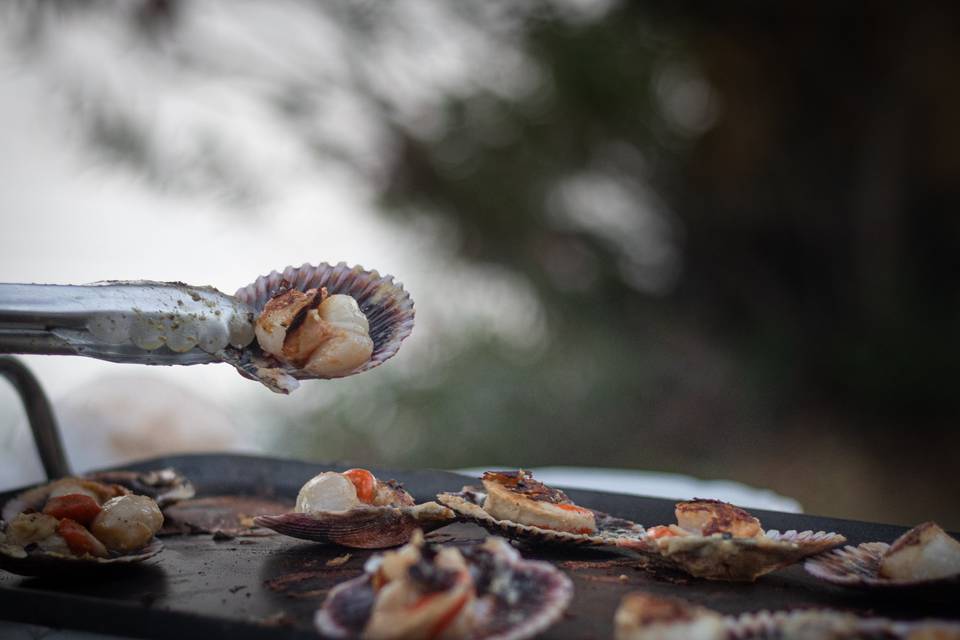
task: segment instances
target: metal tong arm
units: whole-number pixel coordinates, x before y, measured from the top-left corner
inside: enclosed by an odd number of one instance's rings
[[[23,363],[13,357],[0,357],[0,377],[6,377],[17,391],[22,401],[39,455],[47,477],[50,480],[71,475],[69,466],[51,405],[39,381]]]
[[[253,341],[254,310],[236,299],[210,287],[196,287],[180,283],[138,281],[134,282],[109,282],[86,285],[0,284],[0,353],[18,353],[80,355],[112,361],[152,364],[200,364],[220,361],[217,355],[229,346],[241,348]]]

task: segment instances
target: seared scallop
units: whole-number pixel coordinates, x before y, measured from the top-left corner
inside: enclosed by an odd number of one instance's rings
[[[494,518],[542,528],[579,534],[590,534],[597,531],[594,512],[576,505],[562,491],[548,487],[533,478],[531,474],[521,469],[515,472],[487,472],[483,474],[482,481],[487,494],[482,508]]]
[[[960,543],[933,522],[926,522],[915,527],[904,534],[894,542],[881,558],[879,574],[887,578],[905,580],[926,580],[942,578],[960,574]]]
[[[678,503],[675,508],[675,512],[678,526],[685,531],[705,536],[726,533],[736,537],[751,538],[763,535],[763,530],[758,519],[754,517],[741,508],[718,500],[695,499]]]
[[[94,536],[106,545],[111,551],[128,552],[145,546],[163,525],[163,516],[155,502],[147,496],[127,495],[114,498],[104,503],[102,510],[92,523],[90,529]]]
[[[352,371],[370,359],[374,346],[369,334],[369,322],[352,296],[341,294],[328,296],[326,289],[302,291],[291,289],[269,300],[257,320],[255,332],[261,348],[280,360],[316,377],[335,377]]]

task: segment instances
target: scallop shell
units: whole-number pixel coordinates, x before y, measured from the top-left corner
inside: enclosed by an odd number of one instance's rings
[[[681,599],[658,596],[644,592],[634,592],[625,596],[616,614],[617,637],[638,640],[669,637],[690,637],[739,640],[755,639],[862,638],[917,638],[921,637],[960,638],[960,623],[936,620],[923,620],[904,622],[875,617],[862,617],[844,612],[820,609],[785,611],[761,611],[724,616],[715,611]]]
[[[450,524],[454,519],[453,512],[434,503],[426,503],[412,507],[382,507],[364,506],[343,512],[289,513],[273,516],[258,516],[253,520],[256,525],[274,530],[281,534],[300,539],[362,549],[380,549],[406,544],[417,529],[428,532]],[[429,508],[432,504],[437,508]]]
[[[159,554],[165,545],[155,537],[150,543],[135,553],[106,558],[87,556],[79,557],[35,550],[28,552],[19,547],[0,544],[0,569],[23,576],[43,576],[58,577],[76,573],[85,574],[111,571],[136,565]],[[0,531],[5,530],[7,523],[0,521]]]
[[[83,556],[70,556],[54,552],[35,549],[28,551],[19,546],[0,543],[0,568],[16,574],[28,576],[55,576],[67,573],[84,573],[104,571],[133,565],[153,557],[162,551],[163,543],[155,537],[148,544],[135,552],[106,558],[99,558],[87,555]],[[50,485],[46,484],[28,490],[13,498],[4,505],[0,522],[0,532],[5,532],[8,521],[28,509],[35,509],[42,506],[50,492]]]
[[[879,638],[890,639],[929,638],[960,639],[960,624],[946,621],[930,619],[906,622],[876,617],[862,617],[838,611],[812,609],[793,611],[759,611],[726,618],[727,637],[736,639],[817,638]]]
[[[390,275],[382,276],[376,271],[368,271],[359,266],[350,267],[343,261],[334,266],[324,263],[314,266],[306,263],[299,267],[287,267],[282,273],[275,271],[260,277],[234,294],[236,298],[252,307],[259,312],[271,298],[284,288],[293,288],[304,292],[310,289],[325,287],[330,295],[343,294],[352,296],[368,320],[370,337],[374,345],[373,352],[369,360],[346,375],[360,373],[378,366],[396,354],[402,342],[412,331],[414,323],[414,303],[408,292]],[[294,378],[302,379],[315,377],[300,371],[290,369],[286,372]],[[253,348],[259,351],[259,347],[254,341]]]
[[[753,581],[760,576],[797,562],[805,557],[823,552],[845,542],[846,537],[835,533],[790,530],[782,533],[777,530],[768,530],[764,536],[753,538],[728,537],[718,534],[707,536],[692,535],[659,539],[653,542],[659,551],[662,558],[672,565],[694,576],[713,580],[736,581]]]
[[[195,494],[195,487],[187,478],[172,468],[167,468],[145,472],[125,471],[126,470],[100,472],[87,474],[85,478],[105,483],[121,485],[139,495],[145,495],[154,499],[161,508],[178,501],[192,499]]]
[[[506,598],[480,593],[474,604],[476,618],[479,622],[470,635],[471,640],[519,640],[535,636],[546,630],[561,617],[572,599],[573,589],[572,581],[558,569],[546,562],[523,560],[515,550],[504,544],[499,552],[504,563],[497,578],[489,581],[498,585],[499,592],[519,596],[519,600],[511,602]],[[375,597],[371,582],[371,573],[359,577],[340,584],[331,591],[320,610],[315,614],[315,625],[324,636],[335,638],[349,638],[360,637],[372,610]],[[469,565],[474,563],[468,552],[465,556]]]
[[[911,591],[924,592],[928,590],[945,590],[960,593],[960,575],[936,579],[918,580],[892,579],[881,576],[879,570],[882,556],[889,549],[890,545],[882,542],[870,542],[855,546],[848,546],[808,559],[804,564],[805,570],[815,577],[839,586],[864,589],[873,589],[893,591]]]
[[[481,507],[487,495],[481,487],[465,486],[461,492],[438,494],[437,500],[457,513],[461,520],[472,521],[492,533],[511,539],[534,544],[564,546],[589,546],[625,549],[650,554],[650,548],[646,540],[646,533],[642,526],[628,520],[617,518],[603,512],[593,510],[598,530],[596,534],[581,534],[552,530],[505,520],[497,520]]]

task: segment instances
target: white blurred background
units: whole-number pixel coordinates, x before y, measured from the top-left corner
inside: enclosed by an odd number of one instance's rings
[[[191,2],[177,6],[177,28],[156,41],[136,21],[151,3],[103,4],[75,8],[53,4],[13,4],[0,8],[0,213],[0,282],[83,283],[109,279],[178,280],[231,292],[269,271],[303,263],[347,261],[395,275],[413,295],[418,313],[416,330],[394,362],[359,379],[306,384],[291,397],[277,397],[225,366],[147,368],[66,357],[25,356],[55,403],[74,466],[84,468],[170,451],[262,449],[272,443],[272,425],[318,409],[355,389],[374,389],[385,379],[425,370],[455,355],[465,336],[482,332],[521,349],[534,349],[544,328],[536,297],[522,279],[494,266],[473,266],[456,258],[453,232],[426,218],[400,223],[386,219],[373,203],[375,182],[386,148],[377,121],[350,85],[373,73],[409,119],[423,114],[437,83],[450,90],[480,81],[466,70],[469,59],[487,54],[497,43],[435,30],[430,21],[465,29],[440,3],[410,3],[395,12],[394,34],[361,48],[336,21],[337,6],[324,13],[301,2]],[[13,391],[0,386],[0,486],[39,480],[40,473]],[[310,123],[292,122],[282,103],[295,94],[311,105]],[[499,90],[515,90],[517,81],[490,70],[486,80]],[[438,40],[412,50],[405,44],[425,34]],[[348,154],[350,164],[330,156]]]

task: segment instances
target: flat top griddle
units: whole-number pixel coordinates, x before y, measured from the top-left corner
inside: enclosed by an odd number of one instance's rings
[[[330,547],[275,535],[246,537],[201,534],[164,537],[165,549],[158,557],[132,570],[88,577],[28,578],[0,572],[0,618],[12,621],[147,638],[193,637],[241,639],[270,638],[316,638],[312,617],[331,586],[360,574],[370,552]],[[960,620],[960,610],[949,594],[910,598],[846,590],[817,581],[797,565],[747,584],[720,583],[639,568],[635,559],[597,551],[522,550],[525,557],[549,560],[567,572],[575,583],[575,596],[567,615],[543,637],[558,638],[611,638],[613,613],[623,594],[636,589],[686,598],[726,613],[798,607],[828,607],[905,619],[932,617]],[[150,459],[124,468],[143,470],[174,466],[196,483],[198,496],[248,496],[292,502],[303,482],[323,470],[346,470],[345,466],[236,455],[189,455]],[[755,511],[765,528],[836,531],[845,535],[849,544],[892,540],[905,530],[901,527],[803,515]],[[673,501],[572,489],[569,493],[575,502],[647,525],[673,522]],[[459,490],[470,479],[443,471],[396,471],[372,468],[379,478],[400,480],[419,501],[433,499],[438,492]],[[487,532],[471,524],[455,524],[430,535],[441,541],[481,540]],[[337,567],[326,564],[348,552],[351,558]],[[2,503],[19,491],[0,493]]]

